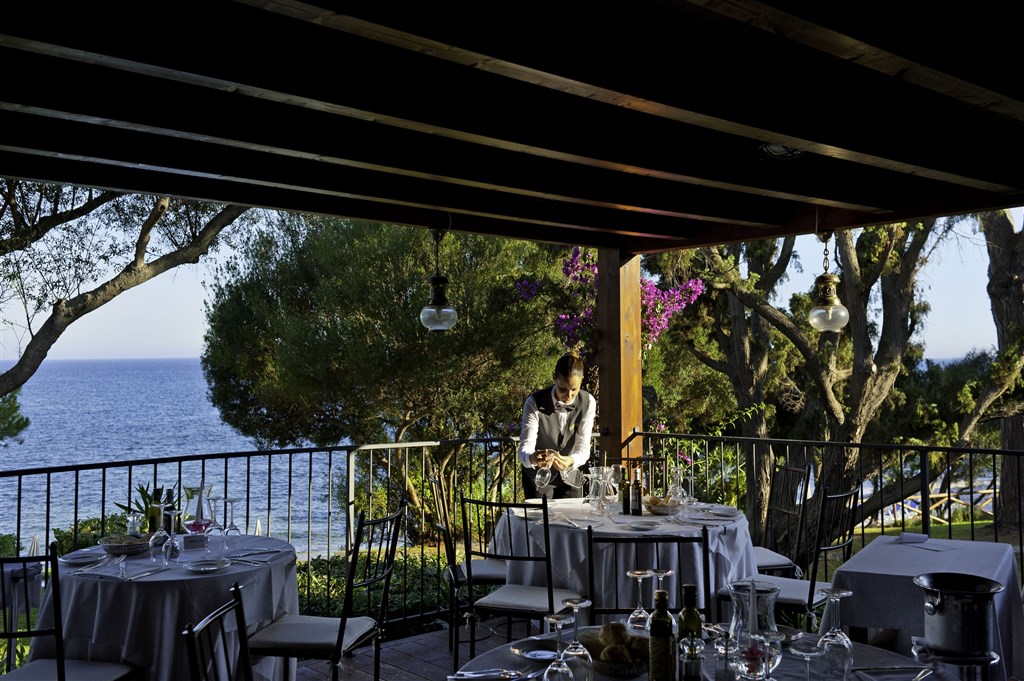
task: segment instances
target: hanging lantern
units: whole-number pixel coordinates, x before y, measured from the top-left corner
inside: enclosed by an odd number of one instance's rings
[[[824,273],[816,278],[815,283],[816,305],[808,312],[808,320],[812,327],[820,332],[832,331],[837,332],[847,325],[849,318],[849,311],[842,304],[837,294],[837,288],[840,281],[839,277],[829,272],[829,258],[828,241],[831,237],[831,233],[819,234],[819,238],[825,245],[823,263]]]
[[[445,233],[444,231],[434,229],[433,233],[435,244],[435,274],[428,279],[431,291],[429,302],[420,312],[420,320],[424,327],[431,331],[447,331],[455,325],[458,318],[457,311],[447,301],[445,289],[449,280],[439,272],[439,244]]]

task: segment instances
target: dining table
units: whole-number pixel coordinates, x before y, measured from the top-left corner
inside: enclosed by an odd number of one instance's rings
[[[712,594],[718,586],[736,581],[756,572],[756,560],[748,522],[743,513],[732,507],[714,504],[703,504],[685,507],[677,516],[652,514],[646,511],[641,517],[613,512],[598,514],[582,499],[548,499],[549,528],[554,586],[583,593],[588,592],[587,527],[593,527],[595,539],[608,536],[670,535],[699,536],[703,527],[708,526]],[[595,566],[595,581],[607,588],[617,588],[619,602],[636,601],[636,582],[620,578],[613,586],[608,573],[623,575],[635,567],[626,552],[619,552],[615,566],[599,560]],[[684,581],[700,584],[703,576],[702,559],[696,550],[664,556],[662,567],[673,570],[672,582],[663,586],[671,592]],[[544,585],[544,571],[535,565],[511,562],[506,581],[511,584]],[[515,540],[523,534],[502,531],[501,524],[510,521],[504,516],[493,534],[500,550],[515,551],[515,547],[502,546],[510,536]],[[529,535],[535,550],[541,546],[542,535],[535,520]],[[698,592],[698,607],[705,608],[703,594]]]
[[[551,643],[556,634],[542,634],[491,649],[466,662],[449,681],[461,681],[518,678],[520,672],[524,678],[533,673],[542,672],[550,663],[547,655],[539,655],[534,651],[546,651],[552,658],[557,644]],[[911,681],[927,666],[910,657],[881,648],[854,642],[853,647],[853,668],[847,677],[848,681]],[[771,681],[804,681],[808,674],[812,680],[822,678],[819,659],[811,658],[810,669],[803,658],[793,653],[788,645],[784,645],[779,663],[771,673]],[[702,666],[702,676],[707,681],[743,681],[741,677],[730,675],[725,664],[716,662],[715,649],[711,641],[706,641]],[[637,681],[646,681],[648,675],[642,669],[633,675],[616,670],[595,668],[590,681],[611,681],[615,679],[631,678]],[[957,677],[940,667],[923,677],[923,681],[953,681]],[[587,631],[600,630],[597,626],[580,628],[581,640]],[[798,634],[810,641],[816,641],[818,637],[813,634]],[[563,645],[569,644],[572,634],[563,633]],[[493,676],[482,675],[487,670],[495,671]],[[513,672],[502,675],[499,671]],[[542,674],[533,678],[542,678]]]
[[[869,635],[885,629],[894,637],[894,650],[907,654],[912,650],[915,637],[923,638],[925,633],[925,590],[913,582],[915,576],[930,573],[955,573],[979,576],[996,581],[1005,587],[992,598],[994,652],[1000,657],[991,671],[992,679],[1024,678],[1024,617],[1017,571],[1017,558],[1012,545],[1006,543],[928,538],[909,535],[879,535],[837,569],[832,578],[832,586],[853,592],[840,600],[840,619],[843,626],[863,630]],[[832,624],[823,618],[822,628]]]
[[[119,565],[90,562],[103,557],[103,547],[89,547],[62,556],[59,573],[65,654],[68,659],[120,662],[141,670],[141,678],[151,681],[180,681],[191,677],[183,631],[232,598],[229,590],[236,581],[241,586],[248,634],[284,614],[298,614],[298,597],[295,550],[291,543],[271,537],[242,536],[233,538],[223,551],[215,542],[208,546],[183,550],[165,566],[151,558],[148,551],[124,558],[124,576]],[[277,657],[253,659],[254,678],[258,681],[274,681],[286,678],[287,664],[294,670],[295,661]],[[52,657],[55,653],[51,638],[36,639],[30,650],[30,659]],[[52,591],[48,586],[43,595],[43,623],[48,623]],[[236,633],[233,619],[225,623],[231,637]],[[226,643],[235,648],[237,638]]]

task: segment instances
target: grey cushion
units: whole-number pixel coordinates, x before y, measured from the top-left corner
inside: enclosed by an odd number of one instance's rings
[[[548,603],[547,596],[547,587],[540,586],[506,585],[475,601],[477,606],[485,609],[490,608],[539,612],[546,611]],[[554,588],[553,593],[555,612],[563,610],[562,599],[583,597],[580,593],[564,589]]]
[[[297,615],[285,615],[259,630],[248,638],[250,650],[254,655],[260,655],[264,649],[289,649],[299,651],[329,651],[335,648],[341,619],[337,618]],[[377,625],[374,619],[369,617],[355,617],[347,620],[342,651],[347,651],[370,639],[377,629]]]
[[[754,554],[758,572],[776,570],[790,569],[795,571],[795,576],[798,578],[802,576],[802,572],[798,566],[785,556],[767,548],[759,546],[754,546]]]

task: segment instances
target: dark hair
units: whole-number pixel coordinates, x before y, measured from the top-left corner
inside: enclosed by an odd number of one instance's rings
[[[584,364],[579,355],[574,352],[569,352],[560,357],[555,366],[554,375],[559,377],[568,378],[574,376],[584,377]]]

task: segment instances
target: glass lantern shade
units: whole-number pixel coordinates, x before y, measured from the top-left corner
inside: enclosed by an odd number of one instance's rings
[[[842,305],[836,293],[836,288],[841,279],[827,272],[816,278],[815,285],[817,292],[816,305],[808,312],[808,320],[811,326],[819,332],[832,331],[839,331],[846,326],[849,320],[849,313],[846,307]]]
[[[431,331],[447,331],[455,325],[458,319],[457,311],[448,303],[445,293],[445,287],[448,280],[442,275],[436,274],[430,278],[431,296],[429,303],[423,307],[420,313],[420,320],[424,327]]]

